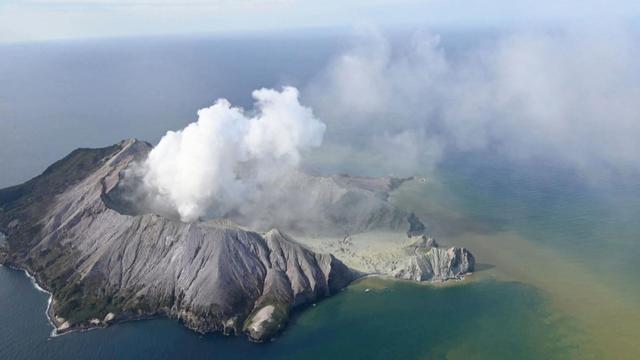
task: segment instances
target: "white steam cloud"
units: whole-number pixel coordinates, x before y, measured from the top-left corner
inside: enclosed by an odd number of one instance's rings
[[[257,221],[261,227],[299,223],[303,217],[313,223],[326,214],[325,209],[309,200],[310,194],[322,194],[321,189],[310,189],[303,173],[295,171],[308,149],[322,146],[309,161],[317,170],[326,162],[331,170],[373,175],[412,175],[430,173],[448,153],[491,152],[533,165],[552,160],[588,175],[615,175],[640,172],[640,69],[637,65],[640,53],[636,34],[625,28],[594,30],[513,33],[476,39],[457,47],[436,35],[417,34],[407,43],[392,43],[376,32],[360,39],[353,49],[336,57],[305,89],[304,99],[315,111],[300,104],[298,90],[289,86],[280,91],[265,89],[254,91],[255,109],[249,113],[221,99],[211,107],[198,111],[199,120],[176,132],[169,131],[151,152],[141,170],[146,199],[157,212],[176,213],[186,222],[203,217],[223,217],[242,220],[244,225]],[[328,124],[328,128],[314,116],[314,112]]]
[[[176,210],[183,221],[192,221],[205,215],[223,216],[240,208],[260,196],[259,192],[275,182],[285,169],[298,166],[303,151],[321,145],[326,125],[316,118],[310,109],[300,104],[298,90],[292,87],[286,87],[281,91],[262,89],[254,91],[255,107],[254,112],[247,112],[240,108],[234,107],[225,99],[220,99],[212,106],[198,111],[198,120],[179,131],[169,131],[152,151],[144,164],[144,183],[147,189]]]

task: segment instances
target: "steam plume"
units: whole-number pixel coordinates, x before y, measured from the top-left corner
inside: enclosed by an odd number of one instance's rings
[[[183,221],[192,221],[204,215],[223,216],[257,197],[257,193],[274,182],[284,169],[297,166],[300,161],[302,152],[309,148],[321,145],[326,125],[314,116],[311,110],[299,103],[297,88],[286,87],[281,91],[266,89],[255,90],[252,94],[256,102],[254,111],[250,113],[231,105],[226,99],[220,99],[212,106],[198,111],[198,120],[179,131],[169,131],[152,151],[144,164],[144,182],[147,188],[175,208]]]

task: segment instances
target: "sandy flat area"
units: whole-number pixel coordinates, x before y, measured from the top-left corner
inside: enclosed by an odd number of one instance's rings
[[[370,274],[389,274],[401,260],[413,254],[413,249],[406,248],[415,242],[417,238],[409,238],[406,233],[396,232],[384,232],[370,232],[357,234],[344,237],[319,237],[315,238],[303,237],[296,237],[300,242],[306,246],[317,252],[332,254],[353,269]]]

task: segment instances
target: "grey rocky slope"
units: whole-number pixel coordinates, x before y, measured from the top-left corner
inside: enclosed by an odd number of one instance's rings
[[[26,269],[33,274],[41,284],[54,294],[50,314],[60,331],[101,324],[120,319],[137,319],[161,314],[181,319],[189,327],[200,332],[219,331],[238,333],[245,330],[254,340],[263,340],[270,337],[283,326],[292,307],[314,301],[338,291],[354,279],[355,274],[330,254],[314,254],[277,230],[261,234],[222,222],[183,223],[152,214],[133,216],[124,215],[108,207],[103,199],[118,182],[121,171],[132,161],[145,154],[151,146],[143,142],[127,141],[94,154],[95,150],[80,150],[46,171],[42,176],[21,187],[10,188],[0,193],[3,208],[0,214],[0,226],[8,236],[2,255],[3,262]],[[271,310],[268,316],[254,317],[265,307]],[[55,180],[62,175],[66,180]]]
[[[105,149],[78,149],[50,167],[41,175],[21,185],[0,190],[0,232],[7,235],[0,247],[0,262],[25,269],[35,276],[38,282],[53,294],[49,314],[59,331],[107,324],[116,321],[163,315],[179,319],[188,327],[201,332],[220,331],[231,333],[245,332],[254,340],[265,340],[277,333],[285,325],[291,309],[336,293],[361,274],[349,268],[331,254],[312,251],[275,228],[263,233],[248,230],[228,220],[215,220],[186,223],[142,209],[135,209],[123,194],[123,175],[128,167],[146,157],[152,145],[136,140],[127,140]],[[359,231],[381,228],[396,229],[409,226],[408,215],[385,202],[388,191],[397,185],[397,180],[347,177],[315,177],[299,174],[295,181],[306,186],[313,183],[318,192],[313,199],[323,211],[342,211],[338,217],[325,216],[324,221],[333,222],[340,232]],[[474,269],[472,261],[461,267],[453,267],[446,262],[429,262],[444,279],[457,277]],[[423,267],[410,265],[407,271],[391,275],[403,278],[428,279]]]

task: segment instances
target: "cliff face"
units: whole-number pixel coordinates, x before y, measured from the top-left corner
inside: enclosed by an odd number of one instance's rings
[[[124,215],[108,207],[103,199],[118,183],[121,172],[133,161],[144,157],[151,147],[148,143],[127,141],[107,149],[81,151],[55,165],[38,178],[25,185],[1,191],[0,229],[8,235],[3,261],[28,270],[54,295],[50,314],[60,331],[103,324],[121,319],[142,318],[160,314],[181,319],[186,326],[201,332],[218,331],[237,333],[244,331],[254,340],[264,340],[274,335],[285,323],[291,308],[335,293],[354,279],[355,274],[330,254],[315,254],[276,229],[261,235],[222,221],[183,223],[152,214],[133,216]],[[74,166],[65,166],[67,161],[79,162],[80,171]],[[66,177],[66,182],[55,181],[57,176]]]
[[[444,281],[452,279],[460,279],[466,274],[472,272],[475,266],[475,258],[467,249],[458,247],[440,248],[434,239],[421,235],[414,243],[404,248],[406,256],[396,263],[390,273],[394,277],[408,280],[423,281]]]
[[[277,229],[262,232],[250,231],[227,219],[183,223],[168,215],[162,216],[140,207],[123,186],[123,173],[132,163],[145,159],[152,147],[146,142],[128,140],[103,149],[79,149],[52,165],[41,175],[21,185],[0,190],[0,235],[0,262],[25,269],[35,276],[39,283],[53,294],[49,314],[59,332],[94,326],[103,326],[115,321],[144,318],[161,315],[179,319],[189,328],[202,332],[246,333],[252,340],[261,341],[274,336],[285,324],[292,308],[335,294],[363,273],[351,269],[325,250],[314,252]],[[296,172],[285,180],[282,189],[302,193],[313,210],[311,219],[304,219],[305,212],[297,208],[286,210],[308,222],[287,224],[293,230],[326,231],[344,234],[380,229],[409,231],[412,236],[426,231],[419,219],[396,208],[386,201],[389,192],[402,181],[390,178],[316,177]],[[416,249],[402,249],[384,273],[395,277],[419,280],[442,280],[457,278],[473,270],[473,257],[464,249],[432,249],[428,252],[416,245]],[[234,219],[246,225],[270,226],[267,218],[250,223],[246,216]]]

